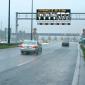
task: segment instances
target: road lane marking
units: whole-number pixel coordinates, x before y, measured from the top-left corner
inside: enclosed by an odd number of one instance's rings
[[[32,59],[32,60],[22,63],[18,64],[17,67],[27,64],[35,60],[36,59]]]

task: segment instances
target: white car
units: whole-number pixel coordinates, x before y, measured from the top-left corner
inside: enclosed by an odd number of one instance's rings
[[[32,52],[38,54],[42,52],[42,46],[38,41],[34,40],[24,40],[22,44],[19,45],[21,52],[21,54]]]

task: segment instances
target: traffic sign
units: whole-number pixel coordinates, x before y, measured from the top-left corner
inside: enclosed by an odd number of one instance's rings
[[[37,23],[41,25],[41,22],[43,26],[44,25],[46,24],[46,26],[48,22],[48,25],[58,25],[56,24],[63,25],[70,25],[71,21],[71,10],[69,9],[37,9],[37,12],[36,17]]]

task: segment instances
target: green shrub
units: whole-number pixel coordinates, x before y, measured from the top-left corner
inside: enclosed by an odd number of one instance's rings
[[[11,48],[17,47],[19,45],[17,44],[2,44],[1,42],[0,47],[0,49]]]

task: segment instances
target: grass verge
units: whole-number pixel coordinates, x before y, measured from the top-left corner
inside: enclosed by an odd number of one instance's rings
[[[80,45],[83,52],[83,55],[85,61],[85,47],[82,45]]]
[[[10,45],[6,44],[0,44],[0,49],[12,48],[19,46],[17,45],[19,44],[8,44]]]

